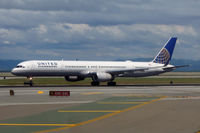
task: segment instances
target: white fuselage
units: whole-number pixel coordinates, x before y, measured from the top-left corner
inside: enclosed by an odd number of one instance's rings
[[[93,81],[90,85],[99,85],[99,82],[108,82],[108,85],[116,85],[116,83],[112,81],[117,77],[141,77],[157,75],[161,73],[168,72],[173,70],[177,68],[175,67],[177,66],[169,65],[176,42],[177,38],[175,37],[171,37],[151,62],[143,62],[121,61],[66,61],[44,60],[26,61],[17,65],[17,67],[12,70],[12,74],[19,76],[26,76],[32,78],[30,77],[37,76],[64,76],[67,81],[78,81],[83,80],[87,77],[91,77]]]
[[[29,77],[38,76],[77,76],[90,77],[92,72],[93,73],[108,73],[115,76],[116,77],[120,76],[121,77],[139,77],[157,75],[161,73],[168,72],[165,70],[163,70],[163,68],[172,67],[172,65],[163,66],[163,64],[156,63],[150,62],[141,62],[123,61],[125,62],[119,61],[63,61],[43,60],[34,60],[32,61],[26,61],[21,63],[17,65],[17,67],[12,70],[12,73],[18,76],[25,76]]]

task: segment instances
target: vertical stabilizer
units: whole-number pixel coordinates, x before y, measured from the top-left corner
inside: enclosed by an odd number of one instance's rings
[[[153,62],[156,63],[164,64],[165,66],[168,65],[171,59],[176,42],[177,38],[178,37],[171,37],[164,46],[159,52],[155,58],[154,58]]]

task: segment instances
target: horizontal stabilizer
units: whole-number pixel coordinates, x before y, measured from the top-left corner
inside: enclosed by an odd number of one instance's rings
[[[180,68],[185,67],[190,67],[192,65],[178,65],[180,66],[175,66],[163,68],[163,70],[168,70]]]

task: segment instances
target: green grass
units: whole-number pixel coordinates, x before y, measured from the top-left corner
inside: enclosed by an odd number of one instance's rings
[[[0,77],[13,77],[14,75],[9,72],[0,72]]]
[[[74,85],[72,84],[76,85],[75,84],[85,85],[89,83],[88,80],[90,79],[82,80],[84,81],[70,82],[67,81],[63,78],[35,78],[33,79],[34,85],[72,85],[70,84]],[[23,85],[25,81],[26,82],[27,82],[29,81],[25,78],[19,78],[15,79],[10,79],[0,80],[0,85]]]
[[[174,84],[185,84],[183,83],[192,84],[196,84],[200,83],[200,78],[155,78],[151,77],[153,78],[117,78],[116,81],[117,82],[124,84],[169,84],[172,80]]]
[[[116,78],[115,81],[116,81],[118,85],[124,85],[145,84],[170,84],[170,81],[173,81],[174,84],[200,84],[200,78],[164,78],[155,78],[151,77],[153,78]],[[67,81],[63,78],[35,78],[33,79],[34,85],[90,85],[90,82],[93,81],[89,78],[84,79],[86,80],[74,82],[69,82]],[[29,81],[25,78],[18,78],[14,79],[10,79],[0,80],[0,85],[23,85],[25,81],[26,82]],[[105,85],[106,83],[107,82],[102,82],[101,85]]]

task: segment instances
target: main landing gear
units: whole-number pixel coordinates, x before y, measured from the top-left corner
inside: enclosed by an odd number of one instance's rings
[[[99,86],[100,83],[98,82],[93,82],[95,81],[91,82],[91,85],[94,86]]]
[[[116,86],[116,82],[107,82],[107,85],[110,86]],[[93,82],[95,81],[91,82],[91,85],[94,86],[99,86],[100,82]]]
[[[116,82],[108,82],[107,85],[110,86],[116,86]]]

